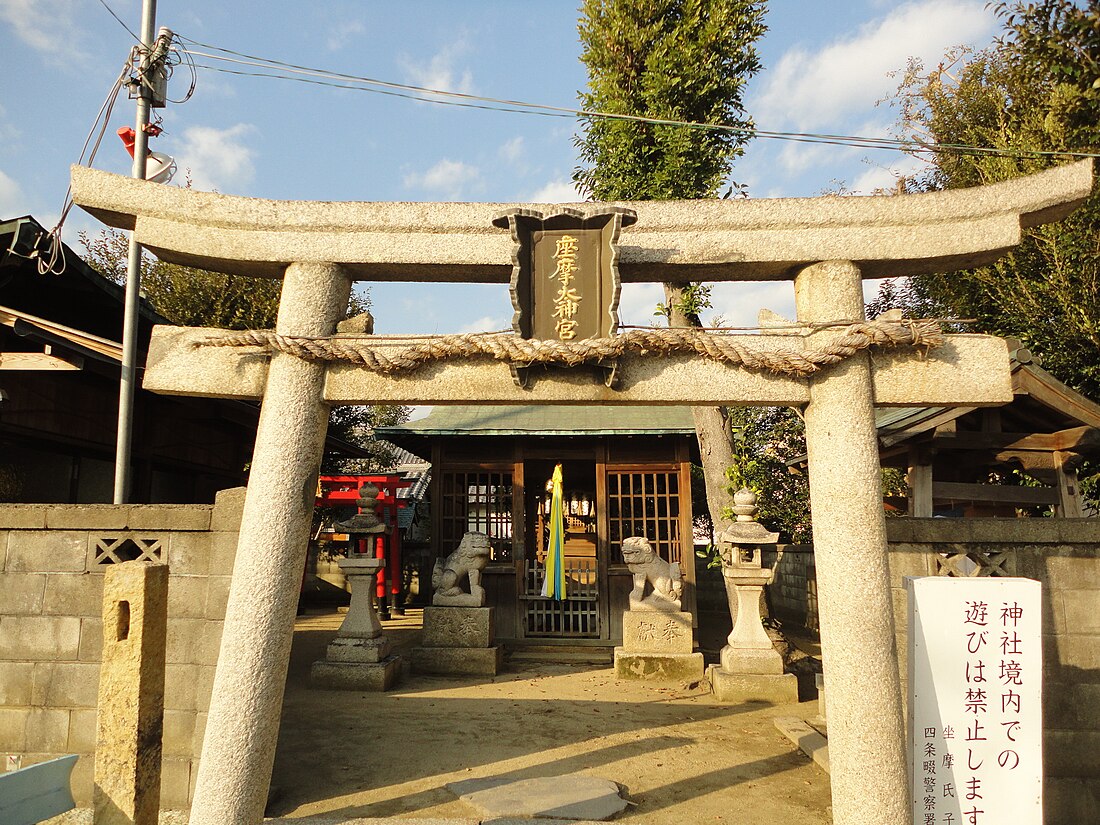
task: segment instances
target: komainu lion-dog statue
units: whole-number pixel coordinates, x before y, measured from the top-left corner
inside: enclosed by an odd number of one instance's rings
[[[476,532],[466,532],[459,545],[445,560],[437,559],[432,575],[433,597],[432,604],[438,606],[482,607],[485,601],[485,591],[481,584],[481,572],[489,561],[491,547],[488,535]],[[461,586],[464,580],[468,581],[469,591],[465,591]]]
[[[667,562],[658,555],[646,538],[635,536],[624,540],[622,544],[623,556],[633,576],[633,588],[629,595],[630,610],[655,610],[669,612],[681,611],[682,575],[679,565]]]

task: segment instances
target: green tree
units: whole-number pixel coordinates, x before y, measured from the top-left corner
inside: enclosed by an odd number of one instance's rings
[[[374,437],[374,428],[395,425],[407,421],[412,408],[404,405],[371,405],[367,406],[339,406],[332,409],[329,420],[328,435],[350,443],[370,453],[370,458],[347,458],[340,454],[326,454],[322,461],[321,469],[323,473],[368,474],[381,471],[392,466],[394,457],[392,445]]]
[[[810,503],[807,476],[793,463],[806,455],[804,424],[800,416],[794,409],[774,407],[743,407],[729,410],[734,443],[735,461],[727,473],[731,493],[745,486],[760,495],[757,519],[779,532],[781,542],[806,543],[811,541]]]
[[[979,51],[955,49],[930,71],[914,60],[905,71],[895,102],[899,107],[901,133],[930,146],[958,145],[988,147],[1026,153],[1018,158],[943,149],[934,152],[929,170],[907,182],[911,191],[958,188],[998,182],[1067,162],[1065,158],[1028,152],[1100,152],[1100,3],[1079,4],[1064,0],[1033,2],[999,2],[994,7],[1002,20],[1004,32],[989,48]],[[900,291],[902,297],[977,321],[976,331],[1020,338],[1058,378],[1095,398],[1100,396],[1100,198],[1095,194],[1077,211],[1063,222],[1027,229],[1019,247],[995,264],[967,271],[920,276]]]
[[[210,272],[164,262],[143,253],[142,262],[141,288],[145,297],[159,313],[178,325],[230,329],[266,329],[275,327],[281,285],[280,279],[250,277]],[[81,232],[80,238],[87,251],[85,259],[93,268],[116,283],[125,283],[128,257],[128,238],[123,232],[104,230],[93,236]]]
[[[754,43],[767,31],[763,22],[765,3],[759,0],[584,0],[579,28],[583,61],[588,68],[589,90],[580,95],[585,109],[623,115],[735,127],[732,131],[656,124],[635,120],[591,118],[576,140],[582,163],[573,178],[587,196],[599,200],[695,199],[717,197],[746,141],[753,123],[743,110],[745,82],[762,68]],[[725,470],[732,464],[731,433],[725,409],[692,408],[703,464],[708,506],[714,523],[719,523],[727,503]],[[696,284],[665,284],[665,309],[670,326],[700,326],[699,312],[709,306],[708,287]],[[742,188],[733,183],[726,194]]]
[[[251,277],[218,273],[167,263],[143,253],[141,289],[144,296],[158,312],[178,325],[227,329],[269,329],[275,327],[282,283],[280,279]],[[322,465],[322,472],[370,473],[388,466],[392,458],[386,444],[373,438],[373,428],[406,421],[411,408],[398,405],[334,407],[330,414],[328,434],[371,453],[370,459],[349,459],[340,454],[325,454]],[[121,231],[105,230],[93,236],[81,232],[80,238],[87,251],[85,258],[88,264],[112,281],[122,284],[126,278],[128,255],[128,239]],[[354,316],[370,309],[369,292],[352,293],[347,313]]]

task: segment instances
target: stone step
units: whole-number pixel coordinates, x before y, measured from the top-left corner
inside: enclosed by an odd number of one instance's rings
[[[788,739],[828,774],[830,767],[828,748],[828,740],[820,732],[805,721],[794,717],[778,717],[774,719],[774,726]]]
[[[532,662],[541,662],[575,664],[596,664],[611,667],[613,662],[613,648],[572,645],[526,645],[508,649],[506,656],[507,661],[515,663]]]

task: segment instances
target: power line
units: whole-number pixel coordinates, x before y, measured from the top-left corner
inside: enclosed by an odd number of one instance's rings
[[[237,76],[285,80],[332,88],[372,93],[415,101],[435,103],[457,107],[511,113],[527,114],[574,119],[572,114],[548,112],[534,110],[509,108],[457,101],[434,100],[412,94],[382,89],[372,89],[358,85],[291,76],[267,72],[258,72],[228,69],[195,62],[195,68]],[[189,56],[195,54],[188,51]]]
[[[443,90],[314,68],[231,50],[182,37],[182,41],[223,54],[211,54],[184,48],[180,50],[191,56],[273,71],[265,72],[234,70],[196,63],[197,68],[237,75],[289,80],[323,86],[368,92],[441,105],[522,114],[589,119],[619,120],[664,126],[728,132],[750,137],[871,149],[883,149],[922,154],[949,153],[965,155],[981,154],[1017,158],[1097,158],[1100,153],[1032,150],[1014,150],[956,144],[932,144],[910,140],[820,133],[783,132],[747,127],[659,118],[571,108]]]
[[[131,36],[134,40],[141,44],[141,40],[137,35],[111,8],[104,0],[99,0],[100,3],[107,11]]]

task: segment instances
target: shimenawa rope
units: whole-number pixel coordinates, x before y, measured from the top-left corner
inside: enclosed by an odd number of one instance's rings
[[[799,376],[811,375],[870,347],[910,347],[923,353],[942,344],[943,335],[938,321],[926,320],[880,320],[852,323],[824,345],[803,350],[791,349],[771,350],[752,345],[753,336],[717,334],[690,329],[632,329],[614,337],[565,341],[525,339],[512,334],[470,334],[441,336],[392,351],[393,347],[372,344],[370,338],[334,337],[316,338],[281,335],[269,330],[255,330],[210,337],[194,343],[194,347],[258,347],[266,351],[287,353],[307,361],[344,362],[360,365],[372,371],[387,374],[411,372],[431,362],[457,358],[486,357],[524,367],[540,364],[566,366],[593,365],[629,354],[652,355],[695,354],[709,360],[740,366],[749,370]]]

